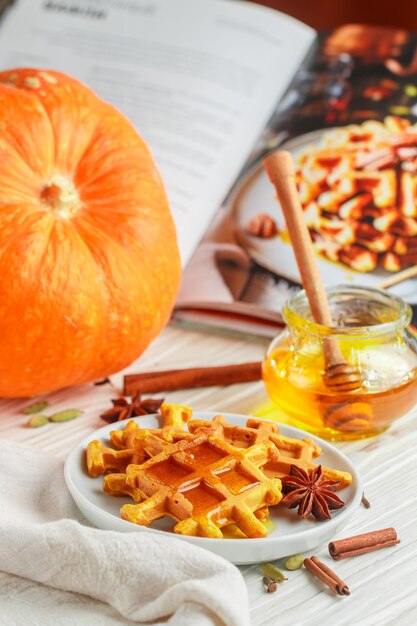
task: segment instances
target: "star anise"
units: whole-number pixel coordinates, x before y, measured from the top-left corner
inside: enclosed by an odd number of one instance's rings
[[[102,414],[99,416],[106,422],[111,423],[124,420],[135,416],[139,416],[156,413],[158,412],[161,405],[164,401],[164,399],[159,399],[149,398],[141,400],[139,393],[133,397],[131,402],[122,397],[111,400],[113,406]]]
[[[330,510],[341,508],[345,504],[334,492],[340,487],[341,481],[325,479],[322,476],[322,469],[321,465],[317,466],[311,470],[306,471],[299,467],[291,464],[290,475],[282,478],[283,492],[285,495],[281,502],[289,508],[294,508],[298,507],[298,516],[305,519],[310,513],[318,520],[325,520],[331,517]]]

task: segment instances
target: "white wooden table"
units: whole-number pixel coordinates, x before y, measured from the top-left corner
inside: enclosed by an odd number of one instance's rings
[[[360,507],[342,534],[346,536],[394,526],[402,543],[394,547],[337,562],[328,557],[327,546],[318,547],[315,554],[332,567],[349,586],[352,594],[348,597],[337,597],[304,570],[288,573],[289,580],[281,585],[276,593],[268,594],[263,587],[261,574],[257,565],[241,567],[248,588],[253,626],[337,625],[366,625],[417,624],[417,413],[415,409],[378,438],[337,445],[354,461],[361,473],[371,509]],[[80,408],[85,412],[79,419],[63,424],[51,424],[38,429],[25,428],[27,418],[21,411],[28,401],[0,400],[0,437],[22,442],[48,453],[64,457],[81,438],[104,424],[98,415],[110,405],[110,398],[117,396],[122,383],[122,373],[111,377],[117,387],[87,385],[50,394],[47,398],[53,409]],[[233,363],[262,359],[266,343],[180,330],[169,326],[141,358],[123,373],[150,370]],[[48,616],[55,615],[58,602],[62,619],[54,622],[54,626],[72,624],[82,626],[84,616],[97,612],[99,626],[123,626],[133,623],[119,617],[113,610],[89,598],[46,588],[26,580],[0,573],[0,625],[13,626],[13,606],[27,604],[28,626],[49,626]],[[249,414],[267,399],[261,382],[224,387],[181,391],[165,395],[167,400],[189,404],[196,410],[208,410]]]

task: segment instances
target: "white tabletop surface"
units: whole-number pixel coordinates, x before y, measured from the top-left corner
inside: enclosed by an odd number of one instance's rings
[[[280,585],[277,593],[265,593],[258,565],[240,567],[248,587],[253,626],[342,625],[366,625],[417,624],[417,409],[399,420],[379,438],[337,444],[353,461],[361,473],[370,510],[361,506],[343,532],[344,537],[393,526],[401,541],[400,545],[334,563],[328,555],[327,546],[318,546],[315,554],[334,569],[349,586],[352,594],[348,597],[337,597],[304,569],[288,573],[288,581]],[[104,424],[98,415],[110,406],[110,398],[116,397],[121,389],[122,377],[121,373],[111,377],[115,387],[86,385],[49,394],[47,398],[53,409],[78,408],[84,411],[82,416],[71,422],[32,429],[25,427],[28,418],[21,411],[28,401],[0,400],[0,437],[18,441],[63,458],[80,439]],[[218,365],[262,359],[266,343],[188,331],[168,327],[140,359],[123,373],[204,365]],[[0,625],[13,626],[13,607],[27,603],[28,626],[48,626],[58,604],[62,620],[54,621],[54,626],[72,624],[82,626],[84,616],[97,609],[97,602],[89,598],[55,590],[0,572]],[[262,382],[181,391],[164,395],[167,401],[189,404],[196,410],[204,410],[250,414],[267,400]],[[100,606],[100,626],[123,626],[134,623],[119,617],[113,610]]]

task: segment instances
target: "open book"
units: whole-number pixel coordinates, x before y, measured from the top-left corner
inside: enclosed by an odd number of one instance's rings
[[[389,273],[417,263],[417,128],[412,127],[417,115],[417,38],[407,32],[351,25],[321,34],[283,14],[245,1],[231,0],[16,0],[5,12],[0,27],[0,63],[2,67],[35,66],[59,70],[77,77],[127,115],[150,146],[167,187],[184,268],[184,278],[173,319],[191,325],[207,325],[272,336],[282,323],[280,313],[284,300],[299,287],[299,276],[275,194],[260,165],[263,154],[282,145],[292,151],[296,160],[301,197],[325,282],[378,285]],[[417,283],[411,279],[397,288],[397,292],[411,302],[417,299]]]

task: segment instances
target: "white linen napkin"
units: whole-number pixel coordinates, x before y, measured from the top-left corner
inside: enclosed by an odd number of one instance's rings
[[[249,613],[246,587],[239,570],[227,561],[205,550],[173,537],[159,537],[147,532],[120,533],[92,528],[77,509],[65,485],[62,461],[11,441],[0,440],[0,570],[59,589],[86,595],[110,604],[124,617],[140,623],[165,624],[172,626],[249,626]],[[36,614],[36,602],[32,608]],[[95,625],[98,616],[93,615]]]

